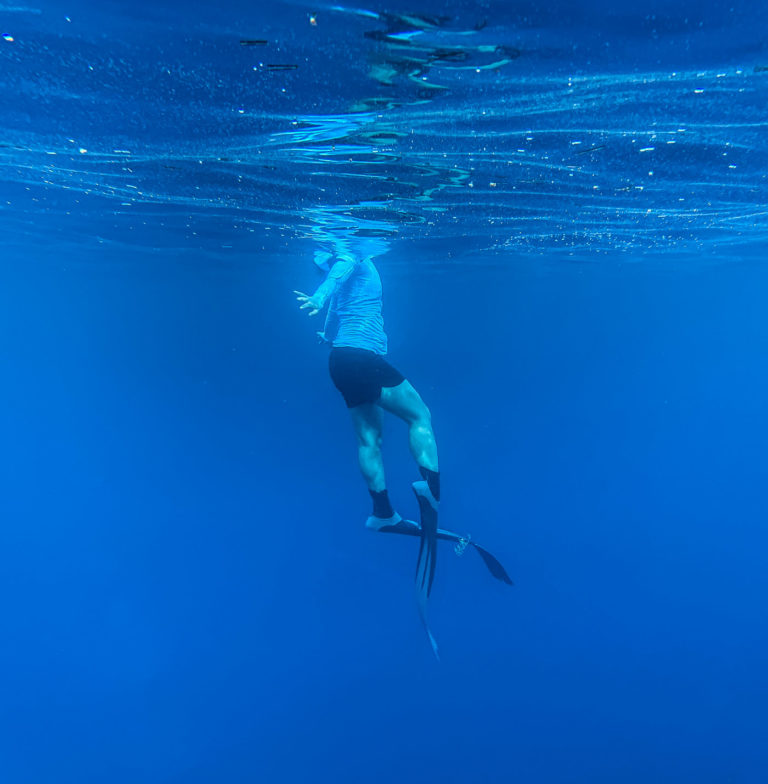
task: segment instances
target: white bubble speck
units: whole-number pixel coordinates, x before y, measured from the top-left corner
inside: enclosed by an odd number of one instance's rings
[[[84,154],[85,154],[89,151],[85,148],[81,147],[79,149],[79,153]]]

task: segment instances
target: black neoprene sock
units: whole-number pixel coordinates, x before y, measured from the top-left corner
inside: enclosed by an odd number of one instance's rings
[[[424,467],[420,466],[419,469],[422,476],[427,482],[430,490],[436,501],[440,501],[440,474]]]
[[[394,514],[394,510],[388,497],[388,492],[386,489],[382,491],[376,491],[368,490],[373,500],[373,516],[383,519],[391,518]]]

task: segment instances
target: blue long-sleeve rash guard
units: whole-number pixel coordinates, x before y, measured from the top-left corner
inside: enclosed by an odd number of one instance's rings
[[[372,261],[366,259],[361,261],[351,260],[338,261],[332,268],[323,284],[317,290],[312,298],[321,308],[328,302],[329,306],[322,337],[336,347],[351,347],[369,350],[381,355],[387,353],[387,337],[383,327],[382,308],[382,286],[380,277]]]

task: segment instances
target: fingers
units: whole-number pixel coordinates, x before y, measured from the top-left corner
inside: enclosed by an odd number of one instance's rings
[[[320,309],[311,301],[311,297],[304,293],[299,291],[294,290],[293,293],[297,295],[297,300],[303,304],[299,305],[301,310],[312,308],[308,315],[313,316],[317,314]]]

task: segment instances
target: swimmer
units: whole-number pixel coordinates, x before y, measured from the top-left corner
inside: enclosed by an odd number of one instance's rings
[[[440,499],[440,478],[437,447],[429,410],[417,391],[401,372],[387,361],[387,340],[382,317],[382,282],[372,257],[318,252],[314,258],[319,267],[327,270],[326,279],[312,295],[295,291],[301,309],[313,317],[328,307],[323,333],[318,333],[321,339],[330,345],[329,367],[331,378],[346,403],[357,438],[359,465],[374,505],[365,525],[372,530],[396,527],[403,519],[393,508],[387,491],[382,453],[382,412],[393,414],[407,424],[410,451],[424,480],[413,484],[423,514],[429,522],[418,527],[421,543],[417,567],[417,591],[422,617],[434,650],[437,650],[426,621],[426,604],[434,577],[437,548],[437,517]]]

